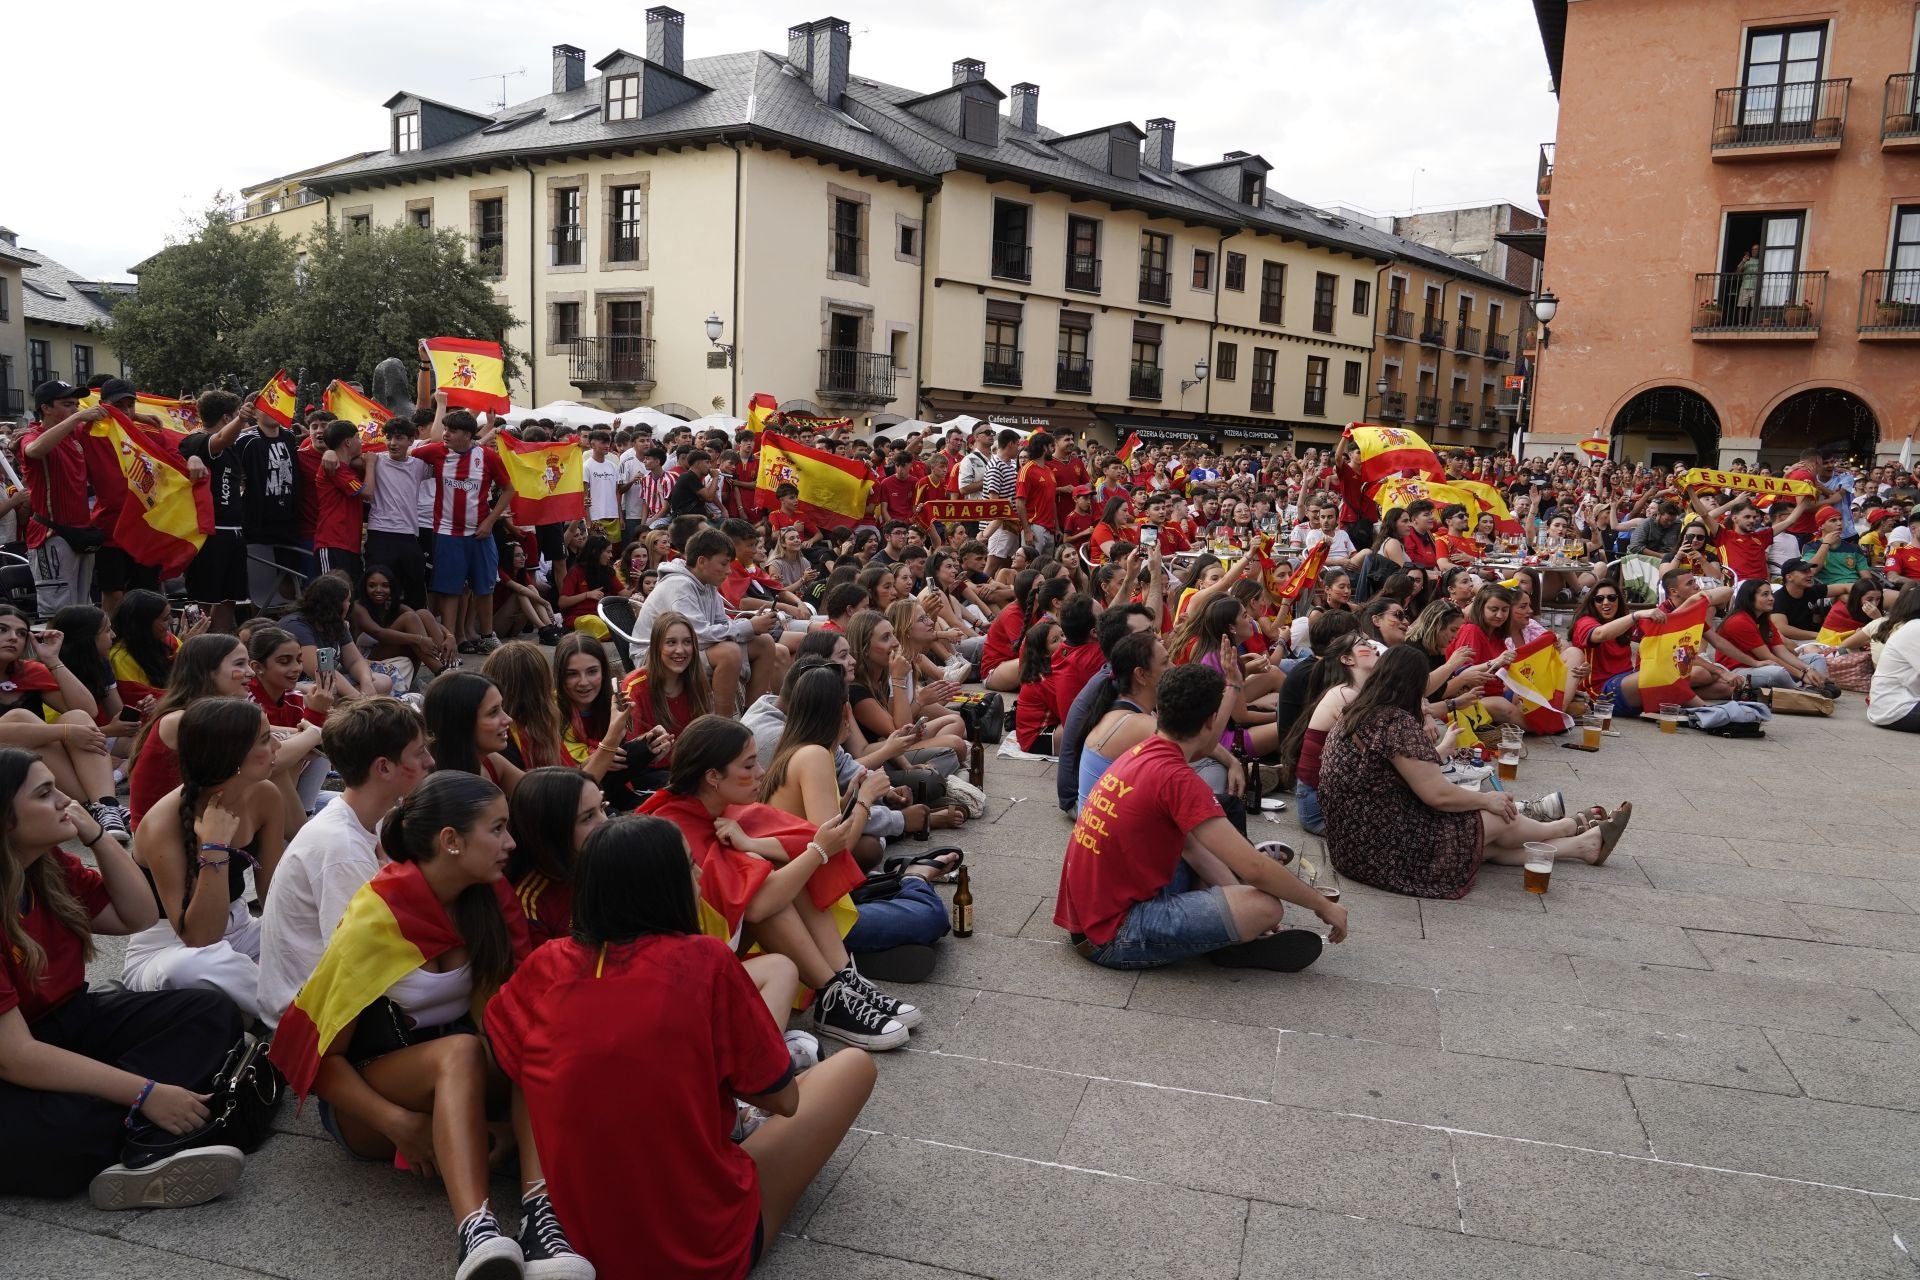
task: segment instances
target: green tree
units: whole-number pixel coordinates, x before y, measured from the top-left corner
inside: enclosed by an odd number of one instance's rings
[[[295,246],[275,229],[258,232],[236,228],[230,211],[219,204],[202,215],[188,236],[169,244],[140,267],[138,291],[115,305],[111,328],[98,330],[128,364],[144,389],[163,394],[189,393],[233,379],[257,387],[275,369],[278,357],[266,335],[273,315],[294,294]]]

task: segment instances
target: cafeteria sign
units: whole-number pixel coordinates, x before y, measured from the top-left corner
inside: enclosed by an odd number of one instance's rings
[[[1505,375],[1504,380],[1504,388],[1509,391],[1523,391],[1526,383],[1526,375]]]

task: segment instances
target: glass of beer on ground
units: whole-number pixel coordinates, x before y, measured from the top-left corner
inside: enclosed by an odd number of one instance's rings
[[[1501,739],[1498,755],[1498,776],[1501,782],[1511,782],[1517,780],[1518,769],[1523,735],[1523,731],[1513,726],[1504,726],[1501,731]]]
[[[1603,732],[1611,730],[1615,704],[1613,697],[1599,697],[1593,704],[1593,711],[1599,716]]]
[[[1526,857],[1523,867],[1523,880],[1526,891],[1536,894],[1547,894],[1555,855],[1552,845],[1542,843],[1528,842],[1523,846]]]
[[[1600,715],[1591,713],[1581,718],[1580,722],[1583,734],[1583,744],[1587,750],[1597,750],[1601,746],[1602,728],[1602,719]]]
[[[1670,703],[1660,705],[1658,717],[1659,726],[1661,733],[1676,734],[1682,716],[1682,709],[1680,704]]]

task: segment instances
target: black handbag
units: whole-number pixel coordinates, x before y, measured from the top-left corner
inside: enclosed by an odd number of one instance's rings
[[[997,692],[985,691],[948,704],[948,709],[961,715],[967,726],[969,740],[995,746],[1004,738],[1007,726],[1007,712],[1005,699]]]
[[[129,1168],[140,1168],[185,1150],[216,1145],[236,1147],[244,1152],[253,1152],[265,1141],[285,1094],[285,1080],[267,1058],[269,1041],[242,1034],[205,1090],[212,1095],[208,1104],[211,1117],[203,1126],[185,1135],[175,1135],[155,1125],[144,1124],[132,1131],[125,1144],[122,1160]]]

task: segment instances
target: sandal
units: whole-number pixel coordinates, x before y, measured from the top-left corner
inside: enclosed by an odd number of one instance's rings
[[[905,876],[911,873],[908,869],[915,866],[927,866],[935,868],[941,874],[925,877],[930,883],[949,883],[953,881],[960,866],[964,864],[965,851],[953,846],[944,846],[914,857],[897,857],[884,859],[882,869],[885,873]],[[951,855],[955,860],[949,864],[944,860]]]
[[[1592,865],[1597,866],[1604,865],[1614,849],[1632,816],[1631,802],[1627,800],[1605,818],[1598,823],[1601,835],[1601,850],[1599,856]]]
[[[1290,864],[1296,856],[1295,850],[1289,845],[1280,841],[1267,841],[1254,845],[1256,851],[1280,865],[1284,866]]]

